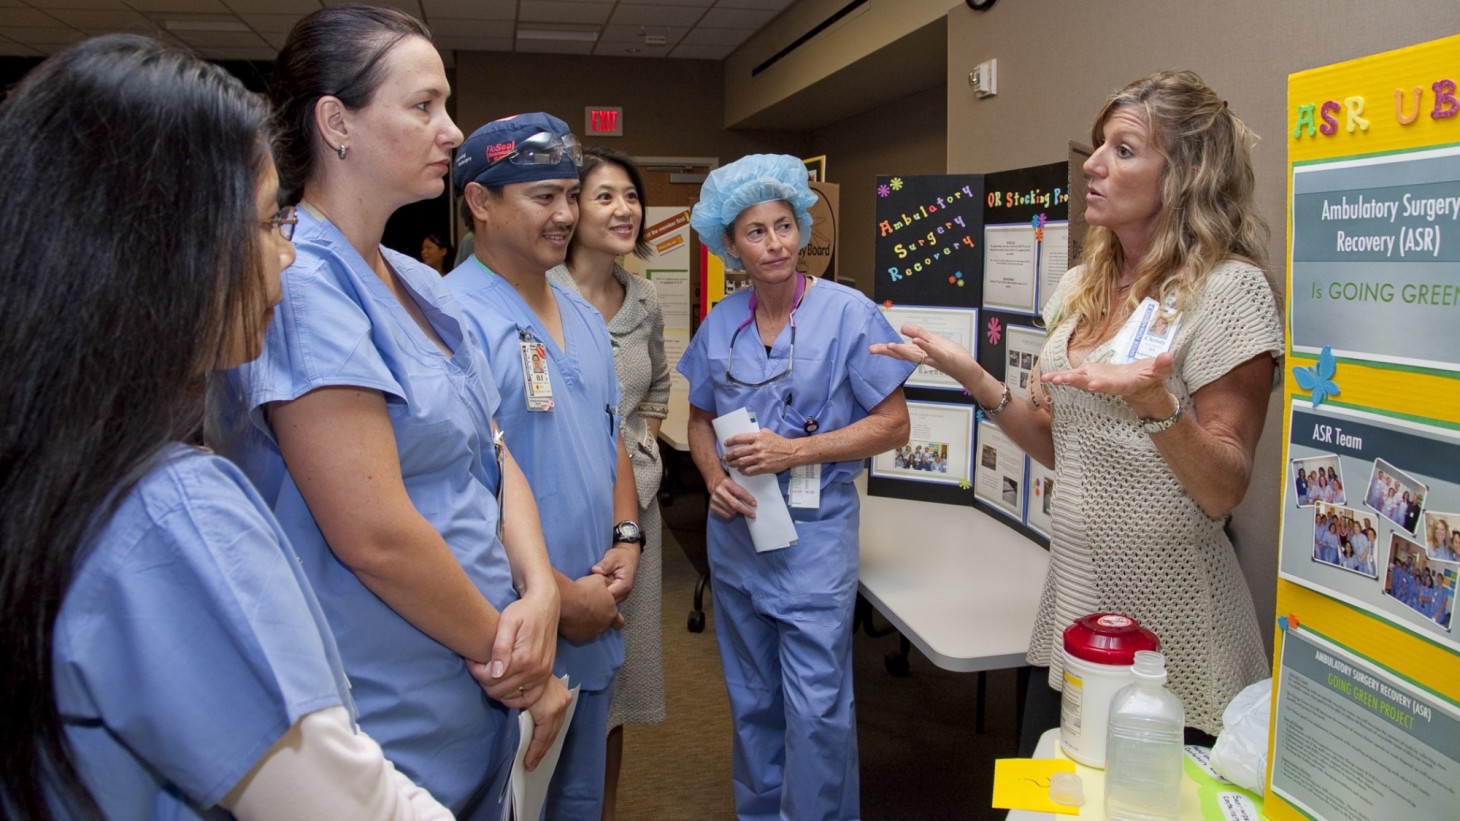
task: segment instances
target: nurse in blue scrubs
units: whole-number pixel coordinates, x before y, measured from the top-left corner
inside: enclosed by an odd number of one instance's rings
[[[638,507],[632,467],[619,436],[618,408],[620,397],[612,344],[602,316],[579,295],[548,279],[547,270],[563,263],[578,216],[580,149],[566,122],[541,112],[498,119],[477,129],[458,152],[455,178],[470,212],[475,240],[473,256],[447,275],[445,282],[460,303],[467,323],[488,353],[492,372],[485,375],[502,397],[497,417],[507,443],[516,453],[541,512],[544,535],[561,599],[557,671],[581,690],[547,797],[547,821],[597,819],[602,813],[608,715],[616,674],[623,661],[622,618],[616,608],[632,591],[643,542],[636,519]]]
[[[7,818],[450,818],[447,810],[396,771],[357,724],[335,641],[291,547],[265,504],[234,465],[194,445],[205,374],[257,356],[284,269],[292,260],[293,209],[281,206],[264,105],[225,71],[152,39],[113,35],[71,46],[33,70],[0,107],[0,217],[7,241],[0,245],[0,382],[6,390],[6,416],[0,439],[0,613],[0,673],[6,704],[0,712],[0,816]]]
[[[853,483],[865,458],[900,446],[908,440],[909,422],[902,386],[915,365],[869,354],[869,344],[900,340],[871,301],[852,289],[796,272],[797,252],[810,240],[812,193],[803,162],[790,156],[751,155],[710,173],[690,220],[702,243],[731,267],[746,269],[752,286],[725,297],[705,318],[678,367],[690,383],[690,450],[710,492],[709,561],[715,585],[716,629],[734,724],[733,783],[737,814],[742,819],[843,819],[859,817],[859,781],[851,664],[852,611],[857,589],[859,502]],[[744,475],[775,474],[783,500],[795,490],[791,512],[798,539],[791,546],[759,553],[751,541],[746,521],[757,513],[754,498],[729,475],[727,467]],[[711,420],[744,407],[759,420],[760,432],[733,436],[719,449]]]
[[[440,57],[419,20],[389,8],[337,5],[310,14],[290,32],[269,84],[282,126],[280,173],[287,202],[298,201],[297,260],[283,275],[283,298],[259,359],[231,374],[242,429],[229,449],[257,485],[299,553],[336,635],[362,722],[400,768],[462,817],[496,818],[517,735],[514,709],[531,709],[539,727],[530,762],[560,725],[567,692],[551,674],[559,601],[531,493],[509,452],[495,448],[493,418],[499,400],[486,361],[461,320],[458,306],[433,268],[380,245],[386,222],[397,207],[441,195],[452,152],[463,138],[445,110],[449,87]]]

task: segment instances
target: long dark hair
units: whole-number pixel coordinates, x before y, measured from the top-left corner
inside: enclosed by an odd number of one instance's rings
[[[401,40],[413,34],[431,40],[430,30],[419,20],[395,8],[353,5],[327,6],[301,19],[290,32],[268,82],[270,98],[275,106],[277,131],[276,151],[282,196],[288,204],[297,202],[314,169],[319,137],[313,118],[316,104],[323,96],[334,96],[352,111],[368,106],[385,77],[384,56]]]
[[[647,260],[652,250],[646,238],[648,223],[648,203],[641,171],[631,157],[615,149],[597,146],[583,148],[583,163],[579,172],[580,181],[585,183],[590,173],[601,166],[610,165],[621,168],[629,178],[635,189],[642,209],[642,214],[634,251],[635,256]],[[568,254],[572,253],[571,243]]]
[[[235,317],[244,317],[240,333],[256,339],[268,299],[261,276],[256,183],[268,160],[267,106],[224,71],[150,38],[117,34],[82,42],[49,58],[13,89],[0,110],[0,314],[0,381],[6,396],[0,439],[0,610],[7,622],[0,634],[0,687],[7,705],[0,713],[0,816],[49,818],[48,793],[65,815],[99,815],[69,755],[55,696],[52,671],[53,629],[62,601],[89,544],[130,488],[149,470],[162,448],[198,426],[202,374],[234,348]]]

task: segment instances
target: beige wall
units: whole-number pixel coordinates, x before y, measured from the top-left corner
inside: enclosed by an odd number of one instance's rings
[[[580,135],[584,129],[583,110],[588,105],[623,107],[625,136],[617,138],[585,138],[586,143],[607,145],[635,156],[676,156],[717,157],[724,163],[748,153],[765,152],[804,154],[810,142],[808,134],[788,131],[729,131],[723,128],[724,86],[721,63],[709,61],[480,52],[456,52],[454,92],[457,122],[466,133],[493,119],[529,111],[546,111],[564,119]]]
[[[983,172],[1049,162],[1065,157],[1068,140],[1088,141],[1090,123],[1103,98],[1126,83],[1162,68],[1194,69],[1228,100],[1233,110],[1264,138],[1256,153],[1259,205],[1273,230],[1269,254],[1274,277],[1281,282],[1284,240],[1286,84],[1287,74],[1460,32],[1460,18],[1454,0],[1408,0],[1400,5],[1349,0],[1231,0],[1212,4],[1163,0],[1016,0],[1006,0],[982,15],[955,9],[948,13],[948,170]],[[1279,485],[1282,480],[1280,398],[1274,394],[1252,488],[1233,521],[1236,546],[1264,624],[1272,624],[1275,591]],[[989,58],[999,58],[998,97],[975,100],[964,79],[974,65]]]
[[[944,17],[955,3],[948,0],[873,0],[819,34],[758,75],[751,75],[754,68],[847,6],[847,0],[800,0],[724,60],[727,95],[723,121],[728,124],[740,123],[760,111],[772,107],[891,44]],[[868,93],[865,88],[852,93]]]
[[[871,296],[874,270],[875,177],[888,174],[940,174],[944,172],[947,138],[945,127],[947,98],[941,85],[882,107],[839,121],[813,133],[811,153],[827,155],[827,179],[840,185],[839,268],[841,276],[853,278],[861,291]]]

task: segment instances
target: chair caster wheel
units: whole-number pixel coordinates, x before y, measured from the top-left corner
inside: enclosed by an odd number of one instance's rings
[[[885,656],[885,668],[890,675],[896,677],[905,677],[909,674],[910,668],[910,662],[906,655],[899,653],[890,653]]]
[[[694,633],[700,633],[704,631],[705,625],[705,614],[701,611],[693,611],[689,614],[687,626],[688,631]]]

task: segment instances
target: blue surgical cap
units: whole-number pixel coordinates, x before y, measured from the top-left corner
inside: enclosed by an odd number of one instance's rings
[[[703,245],[733,268],[742,268],[742,261],[728,253],[723,238],[741,212],[754,205],[777,200],[785,201],[793,211],[800,234],[799,250],[810,243],[812,220],[809,209],[819,197],[808,185],[808,170],[800,159],[791,156],[758,154],[747,156],[712,171],[703,184],[699,201],[692,209],[690,221]]]

